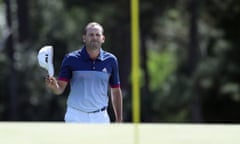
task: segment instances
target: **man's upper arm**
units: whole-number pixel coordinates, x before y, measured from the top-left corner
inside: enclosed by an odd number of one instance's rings
[[[117,58],[115,58],[113,62],[112,72],[111,75],[110,80],[110,84],[111,88],[119,88],[120,86],[120,82],[119,71]]]

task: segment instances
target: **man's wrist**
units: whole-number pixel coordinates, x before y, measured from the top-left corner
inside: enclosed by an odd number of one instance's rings
[[[123,122],[123,119],[121,118],[116,118],[115,122]]]

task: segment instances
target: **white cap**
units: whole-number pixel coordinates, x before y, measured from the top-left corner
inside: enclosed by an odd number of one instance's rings
[[[38,55],[38,62],[40,66],[41,67],[47,70],[49,75],[50,76],[54,76],[54,72],[53,59],[53,47],[49,45],[43,47],[39,50]]]

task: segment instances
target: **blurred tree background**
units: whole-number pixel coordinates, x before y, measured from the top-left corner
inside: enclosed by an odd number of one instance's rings
[[[168,122],[235,123],[240,123],[240,58],[237,54],[240,54],[240,28],[240,1],[236,0],[153,0],[140,0],[140,17],[141,81],[141,122]],[[109,0],[50,0],[31,1],[27,0],[0,0],[0,101],[0,121],[63,121],[68,91],[60,96],[54,95],[45,88],[43,77],[47,74],[39,66],[37,62],[37,52],[43,45],[54,45],[54,62],[57,77],[63,56],[68,52],[80,48],[82,44],[81,36],[85,25],[91,21],[96,21],[102,24],[105,29],[106,41],[102,48],[115,54],[119,60],[121,83],[124,99],[124,118],[126,122],[132,122],[131,89],[130,75],[131,65],[131,31],[130,0],[113,1]],[[109,111],[113,120],[112,110],[110,105]]]

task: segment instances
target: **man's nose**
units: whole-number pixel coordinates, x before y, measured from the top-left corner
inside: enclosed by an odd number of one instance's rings
[[[97,35],[93,35],[92,38],[93,40],[97,40],[98,39]]]

